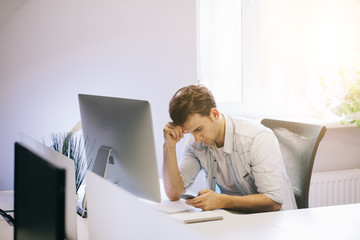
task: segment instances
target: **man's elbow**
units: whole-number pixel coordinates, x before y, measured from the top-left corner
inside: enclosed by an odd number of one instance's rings
[[[282,206],[282,203],[280,203],[274,200],[268,196],[267,195],[268,202],[267,200],[266,207],[267,205],[267,210],[265,211],[277,211],[281,210]],[[279,199],[280,201],[282,200],[280,199]]]
[[[280,211],[282,207],[282,204],[274,202],[274,204],[272,206],[272,211]]]
[[[168,196],[168,199],[171,201],[177,201],[181,198],[178,196]]]
[[[170,201],[178,201],[180,199],[180,195],[184,193],[184,189],[183,191],[165,191],[167,196]]]

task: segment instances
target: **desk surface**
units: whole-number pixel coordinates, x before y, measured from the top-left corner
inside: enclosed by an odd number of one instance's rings
[[[224,217],[223,221],[210,222],[194,224],[188,226],[202,232],[215,239],[239,239],[239,235],[243,239],[311,239],[360,239],[360,203],[354,204],[315,208],[304,209],[265,213],[253,214],[236,214],[221,210],[216,211],[222,211]]]
[[[222,210],[214,210],[223,214],[225,220],[192,224],[188,224],[188,227],[201,232],[211,239],[247,239],[319,239],[323,238],[330,239],[360,239],[360,203],[354,204],[315,208],[255,214],[236,214]],[[0,191],[0,208],[6,210],[13,209],[13,191]],[[13,239],[13,228],[9,226],[3,218],[0,218],[0,225],[1,239]],[[83,240],[89,239],[88,233],[87,222],[78,216],[78,239]]]
[[[0,208],[4,210],[4,211],[8,210],[12,210],[14,209],[13,204],[13,191],[0,191]],[[13,239],[13,227],[10,227],[7,222],[6,222],[2,216],[0,216],[0,234],[1,232],[0,239],[8,240],[6,239]],[[9,215],[14,216],[13,213],[8,213]]]

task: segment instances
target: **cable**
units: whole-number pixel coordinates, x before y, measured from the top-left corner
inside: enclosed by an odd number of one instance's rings
[[[0,209],[0,215],[3,216],[3,217],[7,222],[10,226],[14,226],[15,221],[13,217],[12,216],[7,214],[6,211],[3,211],[5,210]],[[14,211],[10,210],[8,211],[7,212],[12,212]]]

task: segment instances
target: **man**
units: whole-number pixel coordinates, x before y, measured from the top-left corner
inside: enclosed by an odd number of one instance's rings
[[[216,107],[216,103],[212,94],[206,87],[198,85],[190,85],[177,91],[171,100],[169,106],[170,116],[173,122],[169,122],[164,128],[164,142],[163,151],[164,157],[163,172],[165,192],[170,200],[177,200],[194,181],[199,171],[204,170],[208,181],[209,188],[199,191],[198,196],[192,199],[185,200],[189,205],[206,210],[210,210],[218,208],[231,209],[244,212],[256,212],[277,211],[281,209],[296,209],[296,204],[290,181],[285,170],[277,139],[271,130],[258,123],[222,115]],[[185,146],[180,167],[177,162],[176,145],[187,132],[192,134]],[[220,193],[215,192],[216,185],[220,188]]]

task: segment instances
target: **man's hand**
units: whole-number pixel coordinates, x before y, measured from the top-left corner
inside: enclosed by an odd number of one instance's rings
[[[163,130],[164,134],[164,138],[165,144],[166,145],[170,147],[174,147],[184,136],[184,135],[186,132],[179,126],[171,122],[167,123]]]
[[[203,189],[205,190],[201,190],[196,198],[186,200],[186,203],[193,206],[197,208],[200,208],[205,211],[212,210],[218,208],[222,208],[221,204],[222,202],[222,198],[221,194],[216,193],[213,191],[209,189]]]
[[[200,191],[198,197],[191,199],[186,200],[186,203],[195,207],[204,210],[212,210],[218,208],[231,209],[243,212],[251,213],[258,212],[278,211],[282,208],[282,204],[277,203],[265,195],[263,194],[256,194],[241,196],[222,194],[216,193],[209,189],[205,189]]]

